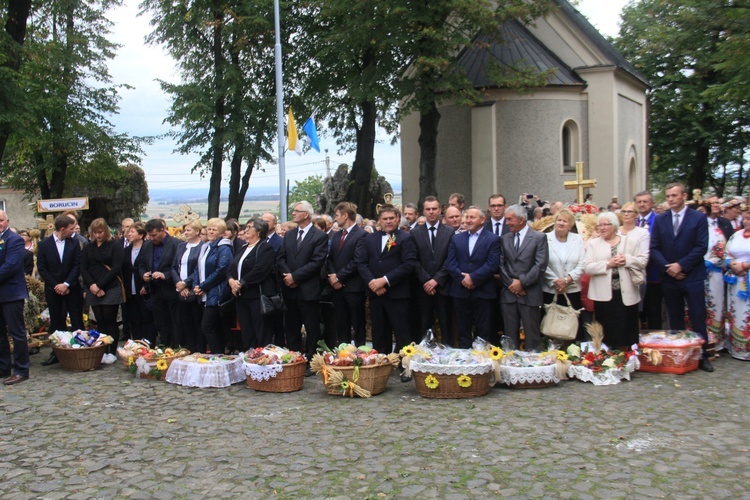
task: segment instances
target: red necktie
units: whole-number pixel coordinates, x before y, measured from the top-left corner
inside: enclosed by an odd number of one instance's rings
[[[341,251],[343,247],[345,239],[348,233],[348,231],[347,230],[343,230],[339,245],[339,250]]]

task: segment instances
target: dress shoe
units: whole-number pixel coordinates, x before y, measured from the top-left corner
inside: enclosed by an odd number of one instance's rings
[[[53,352],[47,360],[42,362],[41,365],[44,366],[49,366],[55,364],[59,362],[54,352]]]
[[[315,372],[309,368],[307,368],[307,369],[304,376],[307,377],[311,377],[315,375]]]
[[[400,374],[400,379],[402,383],[406,383],[411,381],[412,379],[412,377],[411,376],[407,376],[402,374],[401,376]]]
[[[29,349],[29,355],[34,355],[39,353],[40,352],[40,348],[38,347],[34,347]]]
[[[709,372],[709,373],[714,372],[714,368],[710,361],[706,359],[702,359],[699,364],[699,368],[704,371]]]
[[[4,385],[14,385],[20,383],[29,379],[28,375],[25,376],[21,375],[14,375],[5,379],[3,382]]]

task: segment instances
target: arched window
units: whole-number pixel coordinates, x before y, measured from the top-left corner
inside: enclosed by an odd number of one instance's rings
[[[580,150],[579,146],[580,140],[579,129],[577,123],[572,120],[568,120],[563,125],[561,135],[562,169],[564,173],[575,172],[575,166],[576,162],[580,161]]]

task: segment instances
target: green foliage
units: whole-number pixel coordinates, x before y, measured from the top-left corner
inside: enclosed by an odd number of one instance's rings
[[[102,0],[95,2],[55,1],[39,3],[30,16],[21,67],[14,80],[16,87],[6,91],[14,92],[21,88],[24,96],[17,101],[13,110],[14,127],[2,165],[8,185],[46,198],[64,196],[68,181],[95,186],[104,180],[118,182],[121,178],[120,164],[140,161],[142,139],[116,133],[107,116],[118,112],[118,85],[113,85],[106,65],[118,47],[106,39],[112,23],[105,17],[105,12],[122,3],[114,0]]]
[[[749,124],[747,98],[750,93],[750,74],[747,70],[747,57],[734,52],[747,41],[748,23],[738,24],[737,17],[747,20],[748,10],[722,0],[643,0],[624,9],[620,38],[616,42],[618,48],[653,85],[650,96],[651,120],[651,178],[658,187],[677,178],[687,183],[690,189],[711,187],[719,196],[731,189],[739,195],[747,184],[746,170]]]
[[[288,202],[289,220],[291,220],[291,213],[295,204],[304,201],[309,201],[315,208],[318,196],[323,192],[323,179],[322,175],[312,175],[301,181],[295,181],[294,186],[289,190]]]

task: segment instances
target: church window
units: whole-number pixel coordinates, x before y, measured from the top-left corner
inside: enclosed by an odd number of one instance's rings
[[[562,163],[563,173],[575,172],[575,166],[576,162],[580,161],[579,137],[578,126],[576,122],[572,120],[567,120],[562,127],[561,139],[562,153]]]

